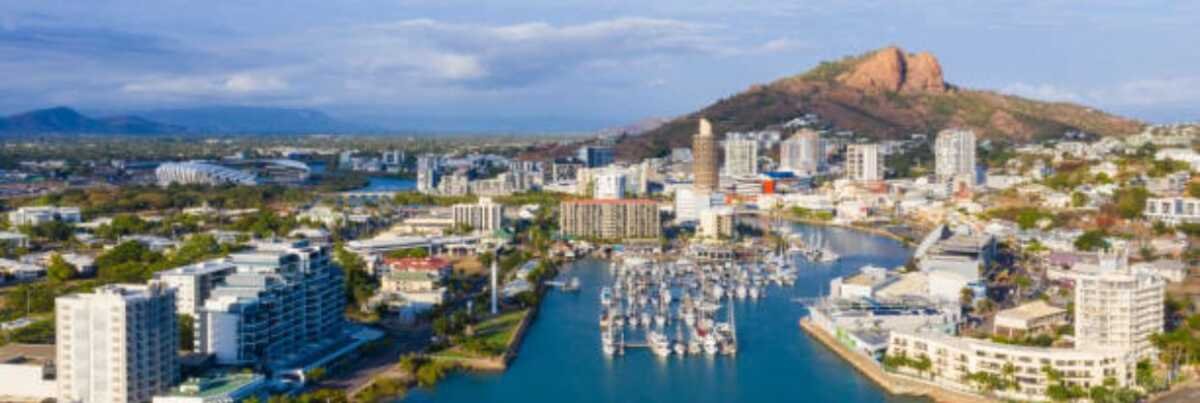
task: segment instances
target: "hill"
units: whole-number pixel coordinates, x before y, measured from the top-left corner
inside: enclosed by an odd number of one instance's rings
[[[98,118],[92,118],[85,116],[70,108],[64,107],[57,107],[48,109],[36,110],[14,115],[0,119],[0,134],[43,134],[47,133],[62,134],[151,134],[172,133],[182,131],[181,127],[156,122],[136,116],[117,116]]]
[[[618,144],[618,155],[623,159],[636,159],[665,154],[673,147],[689,147],[697,117],[706,117],[713,123],[717,132],[757,130],[773,127],[808,113],[816,113],[827,128],[849,130],[878,139],[900,138],[912,133],[932,133],[947,127],[969,128],[984,138],[1003,139],[1019,142],[1057,136],[1068,130],[1078,130],[1105,136],[1137,133],[1144,124],[1083,106],[1068,103],[1036,101],[990,91],[961,88],[945,82],[939,61],[930,53],[908,53],[897,47],[888,47],[859,55],[822,63],[808,72],[763,85],[758,85],[640,135],[624,137]]]
[[[318,110],[285,108],[229,106],[204,107],[140,111],[135,114],[151,119],[188,128],[189,132],[210,133],[340,133],[370,131],[366,126],[337,120]]]

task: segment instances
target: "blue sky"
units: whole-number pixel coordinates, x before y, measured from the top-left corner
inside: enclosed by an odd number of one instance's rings
[[[180,1],[74,1],[6,0],[0,7],[0,101],[0,113],[60,105],[103,111],[218,105],[309,107],[387,127],[408,127],[418,121],[555,121],[559,127],[586,129],[630,122],[645,117],[683,114],[752,85],[804,71],[819,61],[893,44],[915,51],[931,51],[941,59],[948,81],[962,86],[991,89],[1042,99],[1075,101],[1151,121],[1200,120],[1200,23],[1200,2],[1154,1],[801,1],[573,1],[400,0],[386,1]]]

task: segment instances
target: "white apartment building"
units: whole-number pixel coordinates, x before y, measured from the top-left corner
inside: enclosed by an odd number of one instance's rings
[[[477,203],[471,204],[465,203],[461,204],[457,204],[452,207],[452,214],[455,225],[465,225],[469,226],[476,231],[482,233],[490,233],[501,228],[503,215],[503,206],[494,202],[491,198],[483,197]]]
[[[176,311],[178,315],[187,315],[196,318],[206,299],[214,288],[228,276],[236,271],[236,266],[231,263],[218,260],[214,260],[176,268],[156,273],[155,278],[170,287],[176,289]]]
[[[78,223],[82,221],[80,209],[76,207],[36,206],[38,207],[22,207],[14,211],[10,212],[8,216],[10,225],[15,227],[25,225],[34,226],[54,221],[61,221],[67,223]]]
[[[970,130],[963,130],[947,129],[938,133],[934,144],[935,170],[937,178],[941,181],[964,181],[973,185],[975,181],[976,171],[976,140],[974,132]]]
[[[780,144],[780,170],[792,172],[799,176],[810,176],[818,174],[824,166],[824,150],[819,133],[810,129],[804,129],[797,132],[790,138]]]
[[[725,157],[724,158],[724,171],[726,175],[733,177],[751,177],[759,174],[758,165],[759,143],[753,139],[731,133],[729,137],[725,139],[724,144]]]
[[[289,369],[302,364],[294,360],[305,358],[296,356],[296,352],[309,350],[322,343],[337,342],[342,330],[345,302],[344,279],[340,270],[332,264],[328,245],[315,246],[303,241],[282,243],[257,243],[254,251],[232,254],[225,260],[237,266],[237,272],[227,276],[222,283],[211,291],[198,315],[196,329],[196,352],[212,354],[219,365],[263,364],[275,369]]]
[[[1116,271],[1101,271],[1103,272],[1079,273],[1074,276],[1075,288],[1075,342],[1077,346],[1101,349],[1131,351],[1139,357],[1147,357],[1155,352],[1149,336],[1163,331],[1164,321],[1165,281],[1157,276]]]
[[[1134,384],[1138,357],[1131,352],[1111,349],[1091,348],[1049,348],[1002,344],[985,340],[951,336],[933,332],[891,331],[887,351],[888,356],[903,356],[913,359],[928,357],[933,366],[922,374],[909,367],[893,368],[896,372],[930,381],[942,387],[970,394],[978,393],[979,388],[966,379],[967,374],[988,373],[1003,379],[1016,380],[1017,388],[995,391],[996,395],[1004,400],[1029,401],[1047,401],[1046,390],[1052,383],[1043,367],[1058,373],[1065,384],[1087,388],[1104,384],[1106,379],[1114,379],[1120,387]],[[1011,374],[1005,372],[1006,366],[1012,370]]]
[[[607,171],[594,176],[594,198],[599,199],[620,199],[624,198],[627,184],[627,178],[625,174],[620,172]]]
[[[63,296],[56,299],[56,358],[59,402],[150,402],[154,395],[167,391],[177,380],[179,373],[177,351],[179,343],[174,290],[161,283],[153,282],[147,285],[106,285],[89,293]]]
[[[688,188],[682,188],[675,191],[674,199],[675,221],[679,223],[686,222],[698,222],[704,211],[724,205],[724,194],[718,193],[701,192]]]
[[[1191,223],[1200,222],[1200,199],[1189,197],[1167,197],[1163,198],[1151,198],[1147,199],[1144,214],[1146,218],[1152,221],[1161,221],[1168,224]]]
[[[847,179],[854,181],[880,181],[884,179],[885,165],[884,157],[878,144],[852,144],[847,146],[845,164]]]

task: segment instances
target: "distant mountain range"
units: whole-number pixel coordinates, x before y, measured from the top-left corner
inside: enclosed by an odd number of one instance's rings
[[[771,128],[808,113],[818,114],[822,124],[834,129],[850,130],[878,139],[899,138],[915,132],[931,134],[948,127],[972,129],[981,137],[1025,141],[1061,135],[1064,131],[1077,130],[1100,135],[1119,135],[1137,133],[1144,123],[1116,116],[1092,108],[1068,103],[1036,101],[989,91],[960,88],[944,81],[940,62],[930,53],[912,54],[896,47],[889,47],[823,64],[807,72],[763,85],[755,85],[740,93],[638,135],[627,136],[617,143],[618,156],[626,160],[666,154],[673,147],[690,147],[698,118],[705,117],[711,120],[717,133]]]
[[[97,118],[89,118],[70,108],[64,107],[57,107],[47,109],[37,110],[0,118],[0,134],[44,134],[48,133],[59,134],[156,134],[180,132],[184,130],[183,127],[155,122],[136,116],[117,116]]]
[[[115,134],[138,135],[167,134],[223,134],[264,133],[268,134],[303,133],[336,133],[363,132],[377,130],[364,125],[339,121],[319,111],[304,109],[252,107],[210,107],[140,111],[124,115],[94,118],[86,116],[69,107],[56,107],[47,109],[36,110],[0,118],[0,135],[31,134]]]

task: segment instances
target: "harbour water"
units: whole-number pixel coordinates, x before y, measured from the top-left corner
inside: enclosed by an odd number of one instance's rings
[[[575,263],[568,275],[579,277],[584,288],[579,293],[562,293],[551,291],[509,371],[499,374],[455,374],[432,389],[412,389],[403,402],[612,402],[920,402],[924,399],[889,396],[822,345],[806,336],[796,323],[806,310],[792,298],[817,296],[826,292],[830,278],[854,272],[867,263],[891,268],[905,263],[910,252],[897,241],[845,229],[796,225],[797,233],[820,231],[831,246],[843,256],[839,262],[828,264],[802,263],[794,287],[787,288],[771,287],[765,298],[735,302],[739,353],[733,357],[659,358],[646,349],[629,350],[624,356],[607,357],[601,352],[597,320],[599,291],[611,278],[605,261],[585,260]]]
[[[379,177],[373,176],[368,178],[368,185],[358,190],[361,191],[373,192],[380,191],[392,192],[397,191],[406,191],[415,189],[415,181],[410,179],[406,179],[391,177]]]

